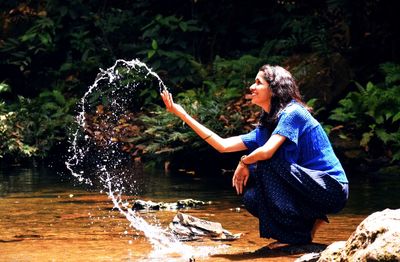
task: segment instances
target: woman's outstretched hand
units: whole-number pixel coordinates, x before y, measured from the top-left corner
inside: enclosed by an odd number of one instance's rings
[[[186,113],[186,111],[178,104],[174,103],[173,98],[171,93],[166,90],[163,90],[160,94],[162,98],[167,110],[172,113],[180,117],[184,116]]]
[[[239,163],[234,173],[234,175],[232,179],[232,186],[236,188],[237,194],[242,194],[243,192],[243,190],[246,185],[250,174],[249,169],[248,167]]]

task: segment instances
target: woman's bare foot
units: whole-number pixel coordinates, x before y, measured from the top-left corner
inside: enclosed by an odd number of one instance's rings
[[[321,219],[317,219],[314,224],[313,228],[311,232],[311,238],[313,241],[316,232],[318,229],[325,221]]]
[[[278,249],[283,247],[288,246],[288,244],[282,243],[278,241],[274,241],[276,242],[273,242],[267,245],[268,248],[271,249]]]

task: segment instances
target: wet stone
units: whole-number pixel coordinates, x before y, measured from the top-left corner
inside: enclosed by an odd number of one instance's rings
[[[223,228],[221,224],[217,222],[214,222],[202,219],[189,215],[181,213],[178,213],[170,224],[169,227],[172,233],[176,236],[183,241],[191,241],[198,240],[204,238],[209,238],[213,240],[229,241],[239,239],[241,234],[233,234],[227,230]]]
[[[205,202],[199,200],[189,199],[183,199],[173,203],[157,202],[140,200],[136,200],[133,202],[132,209],[135,210],[175,210],[189,208],[196,208],[205,205]]]

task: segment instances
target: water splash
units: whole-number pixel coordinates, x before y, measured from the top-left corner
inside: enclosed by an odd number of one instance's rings
[[[93,140],[93,136],[88,135],[87,115],[95,112],[100,104],[106,104],[113,113],[109,121],[118,121],[118,116],[124,114],[126,107],[132,106],[131,98],[137,96],[135,92],[138,88],[143,89],[143,85],[151,85],[152,80],[156,79],[160,92],[167,89],[160,77],[145,64],[136,59],[131,61],[117,60],[113,66],[105,70],[101,69],[95,81],[80,100],[80,110],[76,118],[77,127],[70,140],[69,159],[65,162],[66,166],[71,173],[79,182],[92,186],[96,183],[103,187],[101,191],[106,193],[111,200],[116,210],[126,217],[131,227],[143,233],[154,248],[148,259],[164,259],[166,254],[178,256],[177,260],[187,261],[192,257],[204,257],[216,253],[227,246],[221,245],[217,247],[193,247],[181,242],[173,235],[159,225],[150,224],[136,212],[129,208],[129,203],[123,200],[123,195],[127,192],[134,193],[135,188],[127,188],[126,185],[134,185],[136,181],[127,182],[123,180],[128,176],[133,178],[133,174],[124,175],[127,171],[123,168],[128,164],[121,160],[122,156],[113,141],[105,140],[100,148]]]
[[[79,104],[80,106],[80,111],[76,119],[78,127],[72,136],[71,146],[69,150],[72,156],[65,162],[67,168],[79,181],[89,185],[94,185],[90,178],[84,177],[84,171],[80,170],[78,173],[74,171],[83,161],[90,148],[89,146],[80,146],[78,142],[82,134],[82,130],[86,130],[86,119],[85,115],[87,111],[88,103],[88,97],[100,88],[100,84],[104,81],[107,86],[119,83],[122,78],[122,75],[119,69],[120,68],[128,69],[124,74],[129,74],[132,70],[136,70],[137,73],[145,69],[145,79],[150,75],[154,77],[158,80],[160,92],[167,89],[160,77],[154,72],[144,63],[136,59],[129,61],[118,59],[114,65],[106,70],[101,69],[93,85],[90,86],[88,90],[81,99]],[[114,108],[122,108],[122,106],[115,97],[109,97]],[[135,89],[137,84],[134,82],[128,82],[122,86],[128,89],[131,88]],[[90,137],[85,134],[83,139],[87,142],[90,142]],[[116,94],[112,92],[111,95]]]

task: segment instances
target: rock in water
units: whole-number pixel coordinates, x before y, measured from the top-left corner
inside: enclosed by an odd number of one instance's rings
[[[135,210],[159,210],[161,209],[166,205],[162,202],[158,202],[139,200],[135,200],[132,206],[132,209]]]
[[[134,201],[132,207],[133,210],[174,210],[188,208],[196,208],[205,205],[205,202],[197,200],[191,199],[182,199],[184,200],[179,200],[175,203],[154,202],[152,201],[136,200]]]
[[[349,260],[354,261],[400,261],[400,209],[395,210],[387,209],[383,211],[374,213],[365,219],[358,227],[346,243],[344,250]]]
[[[181,200],[178,200],[176,204],[177,205],[177,209],[178,208],[197,207],[205,205],[205,202],[199,200],[189,199],[185,199]]]
[[[181,213],[178,213],[174,218],[172,222],[169,226],[173,234],[175,234],[179,239],[188,241],[195,240],[204,237],[208,237],[214,240],[234,240],[239,238],[241,234],[233,234],[223,228],[221,224],[217,222],[213,222],[205,220],[189,215]]]
[[[318,261],[320,262],[335,261],[400,261],[400,209],[393,210],[391,209],[386,209],[382,211],[373,213],[364,220],[360,224],[347,241],[336,242],[327,247],[327,249],[321,253],[321,256]]]

